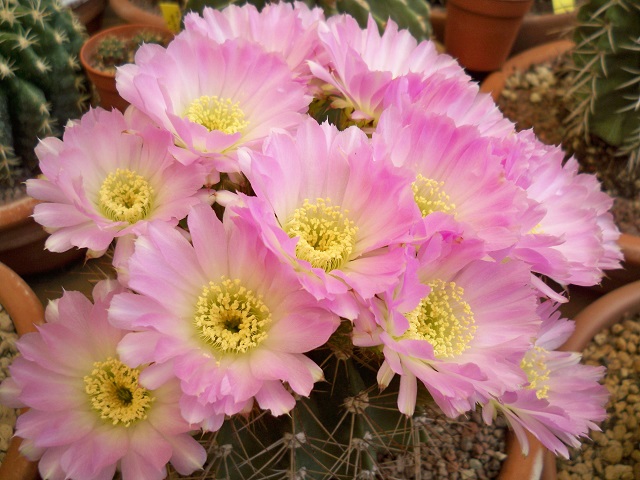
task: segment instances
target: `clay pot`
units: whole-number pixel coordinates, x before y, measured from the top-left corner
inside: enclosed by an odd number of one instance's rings
[[[94,85],[100,98],[100,106],[108,110],[115,108],[123,112],[130,105],[119,94],[116,87],[115,73],[104,72],[93,67],[92,64],[92,59],[101,41],[106,37],[111,35],[115,35],[129,40],[142,30],[157,33],[164,36],[169,40],[173,37],[173,33],[163,26],[157,26],[146,24],[127,24],[113,27],[103,30],[90,37],[83,45],[80,51],[80,61],[89,78]]]
[[[84,256],[85,250],[74,249],[61,253],[56,253],[45,250],[44,245],[48,235],[42,227],[34,221],[32,217],[34,207],[38,202],[32,198],[26,196],[18,200],[0,206],[0,262],[4,263],[19,274],[24,276],[53,270],[61,267]]]
[[[0,303],[9,314],[19,336],[36,331],[36,325],[44,323],[44,310],[42,305],[35,294],[19,275],[0,262]],[[33,480],[38,478],[37,463],[29,462],[26,458],[19,454],[20,438],[14,436],[4,460],[0,466],[0,478],[4,480]]]
[[[525,15],[509,55],[512,56],[523,51],[543,44],[562,39],[575,23],[577,16],[577,9],[571,12],[558,14],[552,13],[536,13],[530,12]],[[434,37],[437,42],[444,44],[445,32],[447,17],[446,8],[435,6],[431,8],[430,19]]]
[[[533,0],[448,0],[446,5],[447,15],[445,30],[445,46],[447,53],[458,59],[461,65],[470,71],[479,72],[489,72],[499,69],[506,60],[514,43],[523,19],[533,3]]]
[[[160,28],[166,28],[166,23],[162,15],[154,13],[148,10],[143,9],[137,6],[129,0],[109,0],[109,5],[116,15],[127,23],[151,25]]]

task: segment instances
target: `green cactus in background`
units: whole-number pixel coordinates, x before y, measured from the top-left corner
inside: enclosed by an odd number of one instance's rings
[[[59,135],[68,120],[79,117],[84,110],[88,100],[85,82],[78,59],[79,51],[86,35],[84,28],[67,8],[60,5],[57,0],[0,0],[0,190],[13,190],[20,182],[37,172],[37,158],[34,152],[38,139],[52,135]]]
[[[310,7],[322,7],[326,16],[344,13],[348,13],[357,19],[361,27],[365,27],[370,14],[382,30],[390,18],[398,24],[400,29],[408,29],[417,40],[429,39],[432,32],[429,17],[429,4],[424,0],[302,0]],[[206,6],[220,9],[232,4],[237,5],[252,4],[261,10],[268,1],[260,0],[188,0],[185,11],[194,11],[200,13]],[[291,3],[294,0],[285,0]]]
[[[133,63],[137,49],[144,43],[152,43],[166,46],[167,40],[166,36],[150,30],[144,30],[129,39],[125,39],[117,35],[107,35],[99,44],[96,49],[95,55],[92,59],[92,64],[91,66],[103,72],[110,72],[115,74],[116,67],[129,63]]]
[[[585,136],[593,135],[618,149],[617,153],[622,158],[627,159],[626,168],[620,169],[628,187],[622,189],[621,194],[632,195],[636,193],[636,184],[640,176],[640,6],[637,0],[589,0],[580,7],[574,38],[576,45],[572,58],[576,68],[575,87],[568,93],[575,96],[576,106],[568,118],[570,127],[575,133]]]

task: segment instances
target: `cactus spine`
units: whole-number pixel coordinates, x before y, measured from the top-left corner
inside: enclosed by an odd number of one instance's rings
[[[210,455],[203,471],[191,475],[190,479],[259,479],[272,478],[292,480],[296,479],[333,480],[393,478],[388,472],[399,462],[420,469],[420,449],[427,441],[430,427],[427,412],[430,405],[434,408],[431,398],[421,385],[418,394],[418,409],[412,418],[398,412],[397,401],[399,383],[397,379],[381,393],[377,386],[376,375],[382,355],[375,349],[362,349],[352,346],[350,322],[345,321],[327,343],[324,349],[311,352],[312,359],[324,369],[325,381],[313,390],[309,398],[298,398],[296,405],[288,416],[273,417],[267,412],[255,409],[245,416],[239,415],[226,419],[221,429],[202,439]],[[182,478],[175,474],[169,478]]]
[[[589,0],[580,7],[577,26],[574,33],[576,47],[573,58],[577,72],[575,79],[575,87],[568,93],[576,97],[577,105],[569,117],[570,127],[574,132],[586,136],[593,134],[612,146],[619,147],[618,154],[628,159],[624,175],[632,183],[640,177],[639,167],[640,155],[640,4],[633,0]],[[635,188],[631,185],[628,194],[632,194]]]
[[[56,0],[0,0],[0,187],[13,188],[20,182],[37,171],[37,159],[33,151],[39,138],[51,135],[58,135],[69,119],[77,118],[83,112],[88,99],[84,80],[78,60],[78,54],[85,37],[84,28],[67,8],[62,7]]]

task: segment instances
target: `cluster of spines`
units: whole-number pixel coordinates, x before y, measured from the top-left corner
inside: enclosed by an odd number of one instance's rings
[[[618,154],[627,159],[624,175],[633,182],[640,178],[640,6],[636,0],[589,0],[580,7],[574,38],[576,45],[573,56],[576,71],[574,86],[568,93],[576,98],[576,106],[568,117],[570,131],[588,138],[592,134],[618,149]]]
[[[68,120],[79,117],[84,110],[88,100],[85,80],[77,57],[86,34],[84,28],[68,8],[62,6],[55,0],[0,0],[0,187],[10,187],[37,171],[37,159],[33,150],[39,139],[52,135],[59,135]]]

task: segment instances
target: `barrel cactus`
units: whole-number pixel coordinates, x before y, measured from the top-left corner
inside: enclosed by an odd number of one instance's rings
[[[575,49],[573,59],[576,68],[575,87],[570,93],[576,97],[576,105],[569,118],[573,131],[584,136],[594,135],[616,149],[622,161],[626,160],[626,165],[618,169],[630,185],[620,193],[633,195],[637,189],[636,182],[640,177],[640,6],[635,0],[589,0],[580,7],[577,26],[574,32]]]
[[[84,28],[68,8],[63,7],[57,0],[0,0],[0,190],[13,191],[24,179],[37,173],[37,159],[33,151],[39,138],[60,134],[68,120],[79,117],[84,110],[88,99],[85,81],[78,60],[79,51],[86,35]]]
[[[396,22],[401,29],[408,29],[419,41],[430,37],[432,32],[429,17],[429,3],[423,0],[302,0],[308,7],[322,7],[326,16],[344,13],[348,13],[358,20],[362,28],[366,26],[369,15],[375,20],[379,27],[383,28],[389,18]],[[260,9],[268,2],[264,0],[188,0],[186,11],[195,11],[201,13],[204,7],[223,8],[231,4],[240,5],[248,3],[253,5]],[[291,3],[295,0],[285,0]]]

